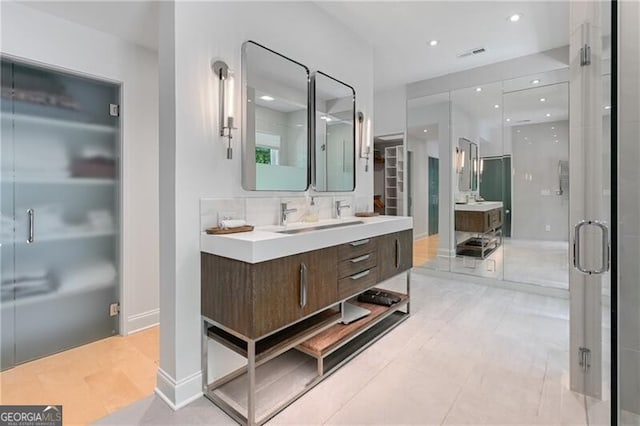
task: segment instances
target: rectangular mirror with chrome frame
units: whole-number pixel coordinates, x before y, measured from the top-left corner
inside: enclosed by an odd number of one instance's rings
[[[306,191],[310,184],[310,74],[307,67],[285,56],[252,41],[246,41],[242,47],[242,150],[243,154],[242,169],[242,184],[244,189],[259,191]]]
[[[356,146],[355,127],[355,90],[350,86],[318,70],[312,78],[315,110],[315,141],[313,149],[314,158],[313,165],[314,189],[319,192],[340,192],[353,191],[355,187],[355,150]]]

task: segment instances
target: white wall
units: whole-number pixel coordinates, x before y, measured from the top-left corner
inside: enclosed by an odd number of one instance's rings
[[[319,69],[353,86],[356,91],[358,108],[368,117],[373,116],[373,56],[371,47],[312,3],[285,2],[281,3],[243,2],[163,2],[160,7],[161,38],[159,51],[161,67],[161,134],[160,145],[161,167],[161,262],[164,268],[161,277],[161,345],[158,393],[174,406],[181,406],[202,393],[200,354],[200,297],[199,202],[201,198],[287,196],[281,193],[252,193],[242,190],[239,133],[234,140],[234,159],[226,160],[226,145],[218,135],[215,91],[218,84],[210,68],[211,58],[222,58],[236,74],[241,68],[241,44],[250,38],[314,69]],[[357,164],[355,195],[372,199],[373,172],[364,172],[364,160],[358,159]],[[240,94],[237,90],[236,105],[240,105]]]
[[[374,115],[376,119],[374,122],[374,136],[380,136],[394,134],[403,134],[406,126],[406,94],[404,85],[382,91],[375,92],[374,99]]]
[[[121,333],[125,334],[158,323],[158,186],[158,134],[157,53],[98,31],[58,18],[17,3],[2,1],[1,6],[1,53],[45,65],[122,83],[122,229],[122,280],[124,292],[121,296],[122,314]]]
[[[511,133],[513,151],[512,160],[512,226],[511,237],[515,239],[568,241],[569,229],[569,193],[559,195],[555,192],[559,189],[558,161],[569,161],[569,121],[562,121],[516,126],[505,128],[505,133]],[[552,133],[557,135],[557,139],[552,137]],[[553,126],[554,130],[549,129]]]

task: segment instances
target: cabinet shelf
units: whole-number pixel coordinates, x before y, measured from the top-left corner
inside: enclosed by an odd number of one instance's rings
[[[346,325],[342,324],[336,324],[301,344],[296,348],[314,357],[326,357],[382,320],[407,305],[409,299],[408,295],[387,290],[383,290],[400,297],[400,301],[390,307],[360,302],[354,299],[349,302],[357,306],[370,310],[372,312],[362,319]]]
[[[256,342],[256,364],[258,365],[299,344],[299,342],[325,330],[329,327],[337,323],[341,318],[341,313],[333,309],[328,309],[295,324]],[[213,325],[208,328],[208,337],[239,354],[247,358],[247,342]]]
[[[119,132],[117,128],[112,126],[97,124],[85,123],[77,121],[45,117],[23,114],[8,114],[2,113],[2,118],[8,120],[12,120],[18,123],[22,123],[36,125],[50,126],[67,129],[74,130],[95,132],[104,133],[114,133]]]

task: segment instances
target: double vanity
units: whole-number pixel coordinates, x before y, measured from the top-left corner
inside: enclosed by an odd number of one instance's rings
[[[222,235],[201,234],[201,312],[203,324],[204,395],[242,424],[262,424],[406,318],[409,312],[409,272],[412,265],[412,218],[379,216],[320,221],[314,224],[258,227],[252,232]],[[207,370],[210,355],[207,351],[210,339],[247,359],[247,365],[209,382]],[[400,299],[390,306],[359,302],[357,296],[368,289],[389,284],[392,278],[405,273],[405,291],[384,290]],[[346,302],[372,311],[366,316],[348,324],[342,324]]]

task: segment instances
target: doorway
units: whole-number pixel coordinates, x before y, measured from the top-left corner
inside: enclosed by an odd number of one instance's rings
[[[428,159],[428,195],[429,199],[428,208],[428,235],[430,236],[438,234],[439,212],[439,159],[429,156]]]

